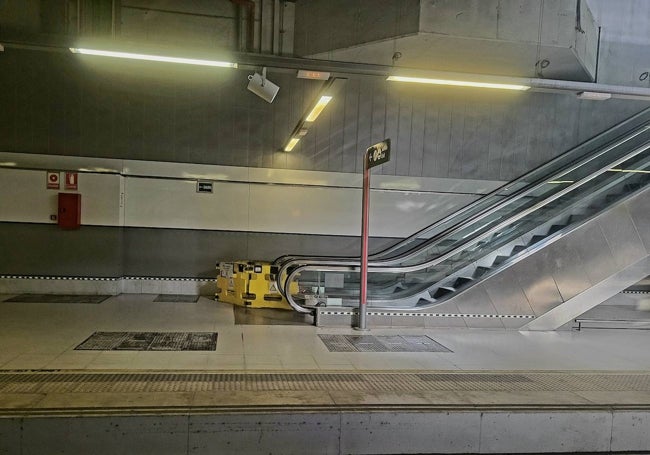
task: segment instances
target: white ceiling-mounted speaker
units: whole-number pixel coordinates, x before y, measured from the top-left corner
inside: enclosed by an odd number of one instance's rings
[[[266,68],[264,68],[261,76],[258,72],[248,76],[249,81],[247,89],[255,94],[269,103],[272,103],[280,88],[279,86],[273,83],[266,78]]]

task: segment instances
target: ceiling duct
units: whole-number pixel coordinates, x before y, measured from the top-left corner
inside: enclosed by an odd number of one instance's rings
[[[295,53],[303,57],[447,71],[555,79],[589,82],[594,81],[598,40],[598,28],[586,2],[576,9],[576,0],[544,1],[514,0],[506,1],[484,0],[384,0],[380,9],[374,0],[357,0],[352,8],[340,8],[340,3],[329,0],[311,0],[296,3]]]

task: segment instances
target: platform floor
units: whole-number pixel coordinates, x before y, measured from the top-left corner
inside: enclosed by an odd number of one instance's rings
[[[426,335],[448,348],[452,352],[329,352],[318,334],[360,334],[351,328],[319,328],[288,318],[284,320],[271,316],[246,318],[239,314],[237,324],[233,306],[201,297],[197,303],[175,303],[153,302],[157,295],[121,294],[98,304],[56,303],[8,303],[9,294],[0,296],[0,370],[38,370],[42,369],[89,370],[117,370],[290,371],[458,370],[650,370],[649,332],[640,330],[598,330],[543,332],[523,332],[493,329],[447,329],[401,328],[371,329],[369,335]],[[218,332],[216,352],[197,352],[76,351],[73,349],[96,331],[139,332]],[[270,325],[261,325],[266,319]]]
[[[443,352],[330,352],[321,339],[321,335],[360,335],[351,328],[316,328],[291,315],[268,312],[247,313],[203,297],[196,302],[153,302],[157,295],[119,295],[97,303],[10,303],[8,294],[0,297],[0,453],[114,453],[117,448],[127,453],[235,453],[281,453],[329,453],[424,453],[460,451],[467,453],[613,451],[650,450],[650,369],[649,330],[593,330],[549,332],[523,332],[489,329],[370,329],[370,336],[427,336],[449,349]],[[217,332],[216,351],[80,351],[75,348],[95,332]],[[437,433],[427,430],[436,422]],[[557,434],[551,439],[538,439],[549,434]]]
[[[153,302],[157,295],[124,294],[112,297],[98,304],[58,303],[11,303],[4,301],[12,296],[0,296],[0,347],[0,370],[70,369],[75,370],[198,370],[217,371],[340,370],[344,371],[401,370],[650,370],[650,352],[647,348],[648,332],[635,330],[613,331],[608,330],[544,332],[521,332],[509,330],[474,329],[371,329],[371,335],[427,335],[448,348],[452,352],[329,352],[318,334],[360,334],[351,328],[319,328],[306,324],[298,324],[292,319],[270,321],[270,325],[260,325],[264,318],[251,317],[249,323],[240,315],[236,324],[235,312],[232,306],[201,297],[197,303],[175,303]],[[74,351],[75,347],[96,331],[139,332],[218,332],[216,352],[198,352]]]

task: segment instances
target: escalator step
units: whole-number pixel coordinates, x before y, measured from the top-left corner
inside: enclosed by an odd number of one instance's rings
[[[494,260],[492,265],[494,266],[499,265],[506,261],[508,258],[509,260],[509,256],[499,255]]]
[[[454,282],[452,287],[456,289],[458,289],[474,281],[472,278],[466,277],[458,277]]]
[[[535,244],[546,238],[546,236],[540,235],[534,235],[528,244],[530,246]]]
[[[479,278],[491,270],[491,268],[482,266],[480,266],[475,269],[473,276],[475,279]]]
[[[552,225],[549,230],[548,233],[548,235],[555,233],[566,227],[566,225]]]
[[[431,296],[435,299],[439,299],[452,293],[455,292],[455,289],[448,287],[439,287]]]
[[[585,219],[587,216],[583,214],[579,214],[575,215],[572,215],[569,217],[567,225],[577,223]]]
[[[524,245],[517,245],[512,249],[511,254],[511,256],[513,256],[526,249],[527,247]]]

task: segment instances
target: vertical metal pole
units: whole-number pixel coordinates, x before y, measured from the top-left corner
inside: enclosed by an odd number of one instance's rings
[[[366,321],[367,299],[367,284],[368,262],[368,248],[369,226],[369,205],[370,183],[370,169],[366,152],[364,155],[363,188],[362,203],[362,233],[361,256],[360,289],[359,316],[358,330],[367,330]]]

